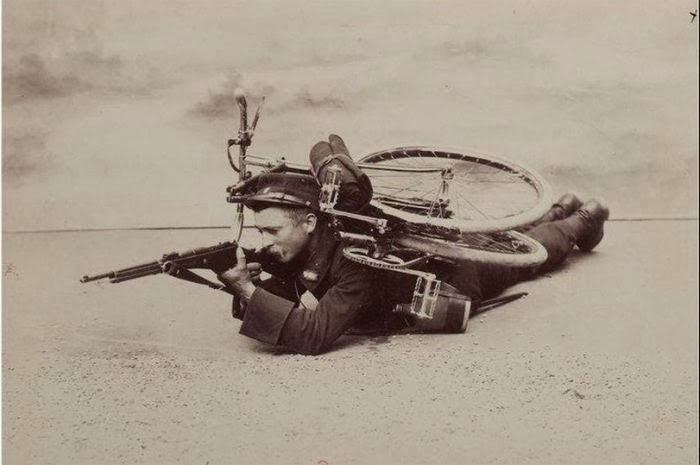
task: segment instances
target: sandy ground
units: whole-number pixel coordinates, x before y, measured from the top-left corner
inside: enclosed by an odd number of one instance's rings
[[[130,232],[4,235],[3,453],[6,464],[231,463],[305,464],[432,463],[585,463],[688,464],[697,462],[698,413],[698,324],[696,280],[698,221],[610,222],[606,238],[595,254],[574,256],[557,274],[517,286],[531,293],[525,298],[471,320],[467,334],[342,339],[337,350],[320,357],[290,356],[236,334],[240,323],[231,319],[227,295],[160,276],[122,284],[80,284],[77,279],[85,273],[141,262],[162,252],[225,240],[225,231]]]

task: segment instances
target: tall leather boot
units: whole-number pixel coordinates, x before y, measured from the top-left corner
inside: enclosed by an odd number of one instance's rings
[[[576,240],[576,245],[581,251],[590,252],[599,244],[603,237],[604,233],[604,223],[609,217],[609,209],[597,200],[590,200],[565,220],[573,229]]]
[[[548,212],[542,217],[535,222],[535,224],[560,220],[568,217],[581,207],[583,203],[574,193],[566,193],[555,203],[552,206]]]

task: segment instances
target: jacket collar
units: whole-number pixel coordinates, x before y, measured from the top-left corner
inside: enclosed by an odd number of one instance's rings
[[[298,278],[302,285],[308,290],[313,292],[323,280],[330,266],[338,243],[335,239],[332,229],[327,219],[323,218],[319,218],[318,229],[313,235],[307,249],[306,259],[303,264],[299,269]]]

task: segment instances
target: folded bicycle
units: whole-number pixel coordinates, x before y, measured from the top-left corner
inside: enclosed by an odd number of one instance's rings
[[[368,206],[358,213],[335,209],[339,198],[341,178],[339,169],[331,166],[321,181],[319,203],[322,213],[329,216],[335,233],[344,246],[343,253],[346,258],[365,265],[415,276],[416,284],[410,313],[420,318],[432,318],[441,283],[434,274],[418,268],[428,260],[471,261],[519,267],[537,266],[546,260],[546,250],[534,239],[514,230],[539,219],[551,206],[550,186],[533,170],[504,158],[474,152],[428,147],[400,147],[370,154],[361,158],[356,164],[370,179],[374,194]],[[284,157],[267,157],[248,153],[261,114],[262,104],[256,110],[252,122],[248,125],[248,105],[244,93],[237,89],[235,96],[240,112],[240,124],[237,137],[228,141],[227,154],[230,166],[238,175],[237,182],[227,188],[229,202],[236,204],[233,241],[180,253],[171,253],[156,261],[94,276],[84,276],[80,281],[88,282],[107,278],[114,283],[162,273],[225,291],[225,287],[193,273],[191,269],[204,268],[220,272],[235,265],[235,254],[245,221],[245,199],[254,193],[259,176],[265,173],[283,172],[313,175],[310,166],[287,161]],[[230,151],[236,145],[240,148],[237,159]]]

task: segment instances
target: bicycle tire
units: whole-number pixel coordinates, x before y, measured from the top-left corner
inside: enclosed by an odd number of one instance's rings
[[[400,147],[367,155],[359,161],[360,166],[371,179],[374,190],[372,204],[386,215],[408,222],[452,229],[463,233],[503,231],[513,229],[537,221],[551,206],[552,198],[550,185],[533,170],[522,165],[500,157],[475,153],[466,154],[456,150],[425,147]],[[440,185],[440,170],[450,168],[454,177],[449,186],[449,204],[445,208],[437,201]],[[415,213],[417,204],[424,211]]]
[[[516,267],[530,267],[542,264],[547,258],[547,251],[539,242],[521,233],[514,231],[503,231],[505,232],[465,234],[460,240],[453,240],[439,237],[411,234],[402,235],[396,238],[396,243],[411,249],[452,259],[494,264]]]

